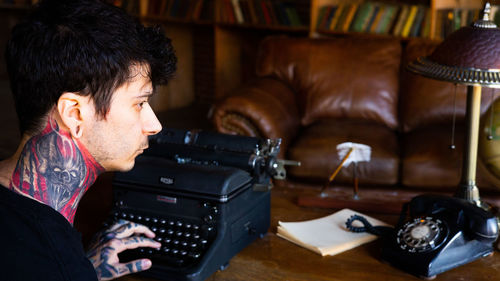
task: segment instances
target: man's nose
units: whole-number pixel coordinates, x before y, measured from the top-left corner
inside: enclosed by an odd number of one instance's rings
[[[160,132],[162,128],[162,126],[151,107],[149,104],[145,104],[145,108],[143,108],[143,133],[147,135],[154,135]]]

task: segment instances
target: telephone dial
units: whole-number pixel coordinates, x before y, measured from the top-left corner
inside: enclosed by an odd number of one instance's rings
[[[394,228],[381,226],[371,226],[365,218],[355,215],[346,222],[347,228],[355,232],[369,232],[383,237],[382,259],[396,267],[419,277],[430,279],[441,273],[488,255],[492,254],[494,249],[493,244],[498,236],[498,222],[496,216],[466,200],[454,197],[431,195],[419,195],[404,205],[399,221]],[[356,220],[360,221],[365,227],[356,227],[351,224]]]

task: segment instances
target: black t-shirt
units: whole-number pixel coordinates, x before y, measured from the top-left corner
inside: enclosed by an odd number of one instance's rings
[[[11,281],[58,281],[62,280],[83,281],[96,281],[97,277],[91,262],[86,258],[81,241],[81,236],[62,215],[50,207],[36,201],[13,192],[0,185],[0,272],[0,279]]]

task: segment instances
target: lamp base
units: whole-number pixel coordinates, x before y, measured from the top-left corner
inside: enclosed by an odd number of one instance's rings
[[[467,200],[468,201],[472,202],[477,205],[480,201],[481,202],[479,194],[479,190],[477,186],[474,184],[460,184],[455,194],[455,197]]]
[[[460,184],[454,196],[458,198],[464,199],[487,211],[491,211],[493,207],[489,204],[485,202],[480,199],[479,191],[478,187],[474,184]]]

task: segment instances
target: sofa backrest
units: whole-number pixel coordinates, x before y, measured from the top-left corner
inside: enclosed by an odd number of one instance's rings
[[[418,39],[414,39],[409,41],[403,51],[402,63],[403,67],[401,78],[400,101],[400,113],[401,127],[403,132],[407,132],[431,125],[442,124],[451,124],[454,112],[457,123],[465,120],[466,102],[466,86],[462,85],[454,85],[453,83],[435,80],[411,73],[404,68],[409,62],[416,60],[419,57],[430,55],[440,42]],[[491,103],[491,89],[483,89],[481,105],[481,111],[484,113]]]
[[[257,76],[273,76],[289,84],[295,91],[297,95],[298,106],[301,113],[301,121],[303,125],[308,125],[320,119],[327,118],[345,118],[366,120],[385,125],[393,129],[398,128],[398,101],[399,79],[401,59],[401,45],[399,40],[386,38],[332,38],[324,39],[292,38],[281,36],[266,38],[260,45],[257,61]]]

